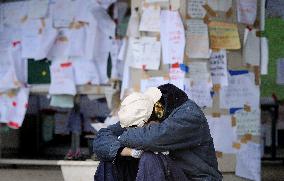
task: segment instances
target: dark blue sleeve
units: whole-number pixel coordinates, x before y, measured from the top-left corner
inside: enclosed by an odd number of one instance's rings
[[[154,124],[149,125],[141,128],[130,128],[126,131],[120,136],[119,140],[123,146],[139,149],[146,150],[161,152],[187,148],[189,149],[200,145],[205,135],[210,135],[208,126],[204,114],[196,104],[192,102],[190,102],[176,110],[166,119],[162,123]]]
[[[115,158],[117,154],[119,149],[121,148],[121,144],[118,139],[118,135],[119,136],[126,130],[122,128],[121,127],[119,123],[118,123],[105,128],[101,129],[97,134],[94,140],[93,145],[93,150],[97,157],[102,161],[111,161]]]

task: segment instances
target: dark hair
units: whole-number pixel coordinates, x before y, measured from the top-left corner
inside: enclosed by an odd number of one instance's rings
[[[158,87],[160,90],[162,94],[162,96],[160,100],[157,102],[159,102],[163,105],[164,109],[164,114],[162,118],[158,118],[153,109],[153,111],[151,116],[149,120],[151,121],[153,120],[157,120],[160,122],[164,120],[166,118],[171,114],[173,110],[179,107],[183,104],[188,100],[188,97],[186,93],[174,85],[172,84],[165,84]]]

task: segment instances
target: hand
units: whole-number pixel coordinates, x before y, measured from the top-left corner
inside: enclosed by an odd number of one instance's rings
[[[142,150],[137,150],[126,147],[121,151],[120,155],[123,156],[129,156],[135,158],[140,158],[143,152]]]
[[[132,153],[132,149],[127,147],[123,148],[123,149],[120,154],[122,156],[132,156],[131,153]]]

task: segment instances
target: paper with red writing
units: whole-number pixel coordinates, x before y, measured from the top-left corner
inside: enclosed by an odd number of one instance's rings
[[[237,0],[238,19],[238,22],[251,25],[255,23],[257,12],[257,0]]]
[[[163,62],[164,64],[168,64],[183,63],[185,46],[185,32],[182,20],[178,11],[173,11],[163,10],[161,13],[161,36],[162,50]]]
[[[0,122],[5,123],[11,128],[16,129],[20,128],[23,122],[26,112],[28,104],[29,90],[28,88],[20,88],[19,90],[10,92],[0,95]]]
[[[76,95],[75,79],[74,74],[72,62],[68,61],[62,62],[58,61],[52,62],[52,65],[50,66],[51,82],[49,90],[49,94],[58,95],[64,94],[71,95]]]
[[[210,56],[209,44],[208,29],[207,25],[202,21],[204,20],[191,19],[187,21],[187,30],[186,35],[187,39],[186,54],[189,58],[209,58]]]

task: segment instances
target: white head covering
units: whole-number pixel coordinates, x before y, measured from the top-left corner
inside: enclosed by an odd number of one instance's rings
[[[120,122],[122,128],[126,127],[135,126],[142,127],[147,121],[150,117],[152,113],[154,105],[161,97],[162,95],[161,91],[157,88],[156,87],[152,87],[147,89],[144,93],[135,92],[131,94],[124,99],[121,104],[121,107],[118,113],[118,115]]]

